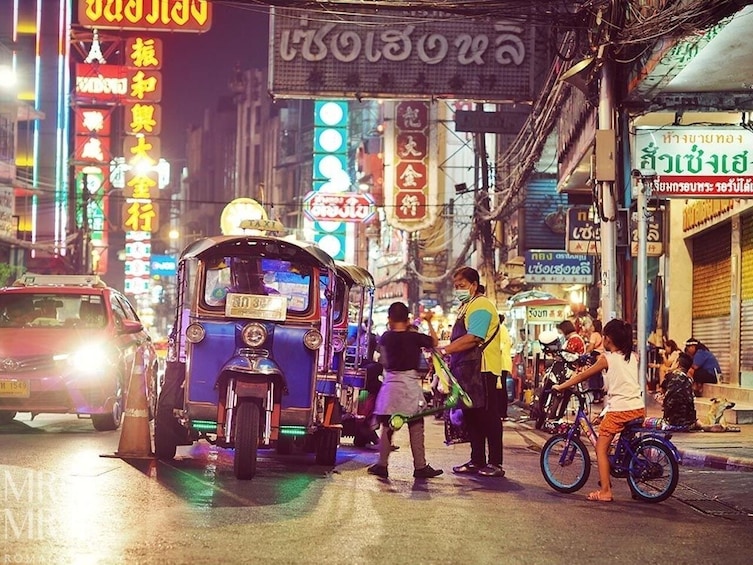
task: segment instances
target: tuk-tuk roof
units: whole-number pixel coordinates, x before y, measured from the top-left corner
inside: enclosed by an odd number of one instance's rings
[[[335,263],[332,257],[313,243],[296,241],[267,236],[249,236],[212,236],[200,239],[188,245],[181,254],[180,260],[195,258],[201,259],[207,255],[228,253],[232,255],[237,254],[246,246],[250,249],[256,247],[262,249],[266,246],[276,246],[278,252],[283,251],[281,258],[286,259],[301,260],[305,255],[319,266],[335,271]]]
[[[354,284],[367,288],[375,288],[375,282],[373,276],[365,269],[359,266],[341,261],[335,261],[336,268],[339,275],[343,277],[350,286]]]

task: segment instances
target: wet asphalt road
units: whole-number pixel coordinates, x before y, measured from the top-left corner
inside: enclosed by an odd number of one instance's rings
[[[753,474],[682,467],[680,487],[668,502],[653,505],[632,501],[625,481],[615,483],[615,503],[585,502],[585,494],[596,486],[595,469],[585,490],[569,496],[549,489],[540,476],[537,447],[544,437],[520,424],[505,423],[505,465],[508,475],[503,480],[453,476],[450,467],[467,459],[467,446],[443,446],[441,424],[427,419],[428,462],[447,471],[444,476],[428,481],[414,481],[406,431],[395,434],[400,450],[392,454],[388,481],[366,475],[365,468],[376,460],[376,452],[354,448],[344,439],[335,469],[315,466],[311,455],[280,456],[263,450],[257,478],[240,483],[232,475],[232,451],[216,449],[203,442],[181,450],[174,462],[132,461],[103,457],[117,451],[119,432],[95,433],[88,421],[69,416],[40,416],[32,423],[26,413],[10,425],[0,427],[0,469],[4,515],[0,540],[0,563],[365,563],[605,563],[750,563],[753,550]]]

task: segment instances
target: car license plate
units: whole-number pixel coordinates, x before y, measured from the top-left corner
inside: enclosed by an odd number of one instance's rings
[[[29,380],[0,380],[0,397],[7,397],[28,398],[30,394]]]

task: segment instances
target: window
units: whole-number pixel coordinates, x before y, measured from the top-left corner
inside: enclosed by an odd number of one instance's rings
[[[209,308],[219,310],[224,309],[227,293],[259,295],[282,295],[287,297],[288,313],[303,313],[309,309],[312,283],[312,268],[308,266],[293,265],[290,261],[268,258],[245,256],[241,257],[221,257],[206,262],[203,295],[204,302]]]
[[[12,328],[29,327],[64,328],[76,327],[81,328],[103,328],[106,324],[106,318],[101,295],[95,294],[82,294],[26,293],[9,293],[0,295],[0,327]]]

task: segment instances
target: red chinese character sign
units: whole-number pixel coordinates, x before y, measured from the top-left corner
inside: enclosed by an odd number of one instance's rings
[[[394,214],[397,219],[404,222],[411,222],[427,217],[427,212],[426,197],[424,193],[420,191],[416,191],[398,190],[395,194],[393,206],[394,208]]]
[[[387,123],[385,135],[385,180],[384,185],[387,222],[396,229],[412,232],[427,228],[435,222],[438,196],[437,161],[431,158],[432,148],[436,149],[436,117],[435,108],[428,101],[411,101],[385,103],[386,115],[392,117]]]

